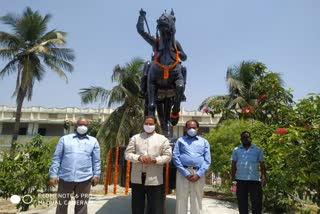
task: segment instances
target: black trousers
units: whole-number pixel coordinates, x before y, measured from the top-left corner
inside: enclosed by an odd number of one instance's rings
[[[241,214],[247,214],[249,213],[248,208],[248,196],[250,193],[250,197],[252,208],[252,214],[261,214],[262,212],[262,186],[260,181],[255,181],[237,180],[237,189],[236,193],[238,202],[239,212]]]
[[[142,184],[137,184],[133,183],[131,184],[132,192],[132,201],[131,205],[132,209],[132,214],[163,214],[164,212],[164,206],[165,196],[164,185],[150,186],[146,186],[144,185],[145,181],[145,176],[142,176]],[[145,212],[145,199],[147,196],[147,212]]]
[[[57,203],[56,214],[67,214],[68,210],[68,204],[71,198],[71,195],[74,194],[75,196],[75,206],[74,213],[77,214],[86,214],[88,213],[87,208],[91,186],[91,179],[81,182],[68,182],[61,179],[60,178],[58,184],[57,199]]]

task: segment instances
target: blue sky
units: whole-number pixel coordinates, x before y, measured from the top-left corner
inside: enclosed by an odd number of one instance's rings
[[[114,86],[110,80],[113,67],[117,64],[123,65],[135,57],[149,59],[151,55],[151,48],[138,34],[135,27],[140,8],[144,8],[147,13],[147,17],[151,31],[155,35],[156,20],[165,9],[169,10],[173,8],[175,12],[177,32],[176,37],[180,42],[188,56],[188,60],[184,63],[188,69],[188,76],[186,88],[187,101],[181,105],[187,110],[197,109],[200,103],[208,96],[227,93],[227,89],[225,79],[226,71],[229,66],[236,65],[245,60],[256,60],[265,63],[269,70],[281,73],[284,80],[286,88],[292,88],[295,100],[306,97],[309,92],[320,93],[320,0],[310,0],[213,0],[190,1],[164,0],[159,1],[149,0],[119,0],[115,1],[97,0],[83,1],[71,0],[1,0],[0,7],[0,16],[10,13],[20,13],[28,6],[44,15],[48,13],[53,15],[49,25],[49,29],[56,29],[68,32],[67,41],[67,47],[74,49],[76,56],[73,73],[68,75],[69,80],[68,85],[49,69],[43,81],[35,84],[33,97],[31,102],[25,101],[24,106],[69,107],[98,107],[98,104],[82,105],[78,93],[80,88],[92,86],[101,86],[110,89]],[[0,79],[0,105],[15,106],[15,99],[11,97],[14,89],[16,73]],[[6,25],[0,24],[0,31],[9,31]],[[1,70],[4,65],[4,61],[0,61]]]

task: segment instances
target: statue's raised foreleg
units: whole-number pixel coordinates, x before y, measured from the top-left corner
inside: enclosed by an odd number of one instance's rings
[[[176,94],[173,105],[172,110],[170,117],[171,122],[174,127],[177,123],[178,123],[179,119],[180,106],[182,98],[184,91],[184,81],[183,79],[179,79],[175,81],[176,93]]]

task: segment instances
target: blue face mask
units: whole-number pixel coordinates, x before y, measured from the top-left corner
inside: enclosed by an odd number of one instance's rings
[[[197,130],[192,128],[187,130],[187,134],[191,137],[193,137],[197,135]]]

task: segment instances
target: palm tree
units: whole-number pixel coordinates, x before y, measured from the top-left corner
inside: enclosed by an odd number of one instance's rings
[[[122,146],[129,140],[130,136],[142,130],[141,129],[140,125],[143,121],[143,109],[144,109],[142,100],[138,97],[141,69],[144,62],[142,59],[136,58],[124,66],[116,65],[113,70],[113,73],[111,77],[112,82],[119,83],[110,90],[103,88],[104,87],[93,86],[89,88],[84,88],[79,92],[83,104],[98,102],[106,103],[108,107],[119,106],[114,110],[98,132],[97,137],[99,141],[107,143],[108,141],[107,147],[110,148],[115,145]]]
[[[255,84],[256,80],[260,78],[266,68],[264,64],[251,61],[242,61],[239,66],[233,66],[228,68],[227,71],[226,79],[230,97],[229,108],[237,108],[249,105],[254,105],[255,99],[257,99],[257,94]]]
[[[263,63],[251,61],[243,61],[237,66],[232,66],[227,69],[226,80],[229,93],[226,95],[212,96],[205,99],[199,106],[199,110],[204,109],[204,111],[210,113],[214,116],[214,114],[221,114],[220,122],[226,119],[237,118],[242,115],[243,111],[250,111],[247,113],[252,113],[254,107],[257,107],[259,99],[262,95],[271,97],[270,88],[271,84],[279,91],[283,91],[282,96],[277,98],[283,100],[287,100],[288,98],[283,87],[283,81],[278,73],[270,72],[266,72],[267,67]],[[260,111],[264,111],[264,109],[260,107]]]
[[[230,101],[230,95],[214,95],[216,96],[211,96],[205,99],[200,105],[198,109],[201,110],[201,109],[206,113],[210,113],[212,117],[213,117],[218,114],[221,115],[219,122],[221,122],[227,119],[234,119],[238,118],[237,112],[234,109],[228,108]]]
[[[72,72],[73,66],[69,63],[75,59],[72,49],[62,48],[66,43],[65,39],[66,33],[61,31],[53,30],[47,31],[47,25],[51,17],[50,13],[42,17],[38,11],[33,11],[31,8],[27,7],[21,16],[12,14],[8,14],[0,18],[0,21],[8,25],[12,28],[12,33],[0,32],[0,55],[4,60],[8,60],[8,62],[0,72],[0,77],[3,77],[12,73],[17,73],[16,86],[13,95],[16,99],[17,106],[14,130],[11,145],[12,151],[14,151],[14,146],[13,142],[17,140],[19,130],[22,106],[25,99],[32,100],[33,87],[36,80],[40,82],[43,78],[47,67],[54,71],[61,77],[67,81],[67,77],[64,71]]]

